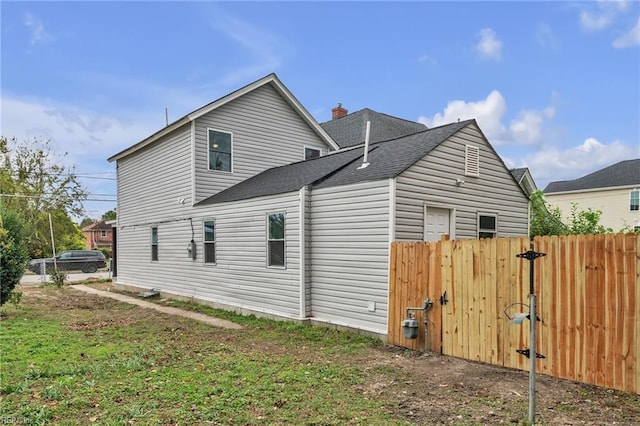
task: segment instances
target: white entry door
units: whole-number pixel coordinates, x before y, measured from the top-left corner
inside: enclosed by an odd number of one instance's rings
[[[442,234],[446,234],[450,235],[450,210],[448,209],[425,206],[424,241],[436,241],[440,240]]]

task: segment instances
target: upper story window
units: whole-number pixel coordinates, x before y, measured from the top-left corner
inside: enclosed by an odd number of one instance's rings
[[[470,145],[465,145],[465,176],[479,176],[480,172],[480,160],[479,147],[474,146]]]
[[[203,225],[204,233],[203,237],[204,245],[204,262],[209,263],[216,264],[216,244],[215,225],[215,221],[205,221]]]
[[[320,149],[308,147],[304,147],[304,159],[307,160],[315,158],[320,157],[322,153]]]
[[[285,212],[279,212],[268,214],[267,255],[267,266],[285,267]]]
[[[219,130],[208,129],[208,146],[209,166],[209,170],[216,170],[230,172],[232,171],[232,134],[227,132],[217,131]]]
[[[497,215],[493,214],[478,214],[478,238],[493,238],[497,237]]]
[[[151,230],[151,260],[154,261],[158,261],[158,228],[156,227],[152,227]]]
[[[106,238],[107,236],[107,231],[105,230],[101,230],[101,238]]]
[[[640,190],[634,190],[630,191],[630,202],[629,207],[630,211],[639,211],[640,209]]]

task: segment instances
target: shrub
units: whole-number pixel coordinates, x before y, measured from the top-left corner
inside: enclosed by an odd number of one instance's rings
[[[15,212],[11,211],[0,210],[0,306],[9,300],[15,287],[19,282],[25,270],[26,265],[29,260],[27,244],[28,228],[21,215]]]
[[[67,278],[67,274],[63,271],[59,269],[55,269],[51,271],[50,276],[51,280],[56,287],[61,287],[65,284],[64,283]]]

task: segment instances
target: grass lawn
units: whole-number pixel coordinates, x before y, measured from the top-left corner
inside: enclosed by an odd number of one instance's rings
[[[66,288],[29,286],[18,289],[25,294],[18,305],[7,303],[0,311],[0,424],[107,425],[417,425],[448,424],[453,425],[526,424],[528,404],[528,373],[434,354],[424,354],[383,345],[379,341],[352,333],[241,316],[203,306],[174,301],[155,301],[160,304],[187,308],[243,324],[244,330],[222,329],[186,318],[173,316]],[[537,376],[537,424],[640,425],[640,396],[541,375]]]
[[[277,424],[335,425],[342,424],[406,424],[386,409],[384,403],[357,391],[364,380],[364,369],[353,362],[379,343],[373,339],[328,329],[238,316],[226,312],[221,315],[245,326],[243,330],[220,329],[188,319],[169,316],[103,298],[79,293],[67,288],[45,288],[23,298],[23,303],[3,307],[5,318],[0,323],[1,352],[0,359],[0,423],[77,425],[84,424],[116,425],[139,424],[193,425],[200,424],[246,425]]]

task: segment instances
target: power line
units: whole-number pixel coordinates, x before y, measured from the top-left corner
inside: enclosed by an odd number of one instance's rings
[[[46,198],[51,199],[59,197],[55,195],[45,195],[47,194],[39,195],[13,194],[4,194],[0,193],[0,197],[23,198]],[[88,201],[95,201],[114,202],[118,201],[114,199],[101,199],[87,198],[82,200],[77,200],[81,202]],[[107,196],[116,196],[109,194],[93,194],[91,195],[102,196],[100,195]]]

